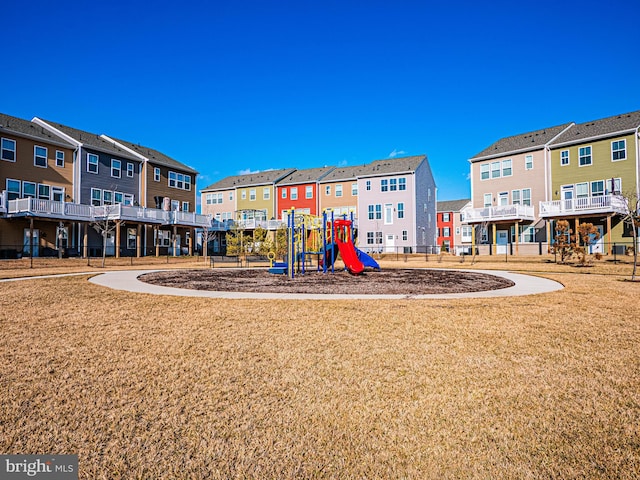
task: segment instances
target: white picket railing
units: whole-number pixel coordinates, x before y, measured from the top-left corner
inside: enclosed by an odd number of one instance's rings
[[[532,206],[516,204],[512,204],[510,205],[496,206],[468,209],[463,212],[463,222],[471,223],[478,222],[502,220],[535,220],[534,213],[534,209]]]
[[[602,195],[600,196],[594,196],[559,200],[540,202],[540,213],[541,217],[550,217],[575,214],[608,213],[624,213],[625,209],[624,199],[619,195]]]

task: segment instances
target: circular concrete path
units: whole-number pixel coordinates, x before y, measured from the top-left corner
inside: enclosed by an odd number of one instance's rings
[[[138,277],[143,274],[165,270],[125,270],[106,272],[92,277],[88,280],[95,284],[113,289],[139,293],[224,299],[274,299],[297,300],[356,300],[387,299],[391,300],[404,299],[444,299],[467,298],[484,298],[518,296],[551,292],[565,288],[560,283],[546,278],[503,271],[473,270],[454,270],[462,272],[475,272],[502,277],[511,280],[516,284],[512,287],[496,290],[462,293],[409,295],[401,294],[381,294],[377,295],[351,294],[315,294],[281,293],[229,292],[194,290],[154,285],[140,281]]]

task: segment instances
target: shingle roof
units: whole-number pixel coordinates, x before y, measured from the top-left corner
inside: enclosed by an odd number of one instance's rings
[[[91,148],[107,153],[132,160],[140,161],[140,159],[118,146],[106,140],[99,135],[70,127],[54,122],[42,119],[39,120],[51,126],[72,138],[80,142],[85,146]]]
[[[623,114],[574,125],[574,126],[551,143],[552,146],[570,143],[578,142],[588,138],[599,137],[604,137],[622,133],[630,133],[640,126],[640,111],[636,111],[629,113]]]
[[[368,165],[360,165],[358,166],[350,166],[336,167],[321,179],[318,183],[338,182],[336,181],[354,180],[364,172]]]
[[[295,171],[295,169],[279,169],[234,176],[226,177],[219,181],[212,184],[200,191],[202,192],[220,190],[227,190],[239,187],[255,186],[273,184]]]
[[[5,131],[22,136],[27,136],[51,143],[72,148],[72,145],[40,126],[32,122],[0,113],[0,132]]]
[[[437,202],[437,212],[457,212],[461,211],[463,207],[470,203],[471,200],[467,198],[468,199],[464,199],[445,201],[441,201]]]
[[[296,170],[285,177],[278,181],[278,185],[291,185],[304,183],[317,182],[334,169],[336,167],[322,167],[316,168]]]
[[[572,123],[565,124],[525,133],[503,138],[494,143],[470,159],[471,162],[495,156],[523,151],[536,150],[541,148],[552,140],[565,129],[572,125]]]
[[[113,137],[108,137],[143,156],[153,163],[189,172],[195,174],[199,173],[196,170],[152,148],[133,143],[125,140],[117,139]]]
[[[374,161],[365,166],[364,170],[358,177],[362,177],[384,175],[407,172],[412,172],[416,170],[422,162],[426,159],[426,155],[419,155],[417,156],[412,156],[386,159]]]

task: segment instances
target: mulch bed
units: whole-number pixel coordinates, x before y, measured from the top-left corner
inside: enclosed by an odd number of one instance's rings
[[[435,270],[405,269],[392,269],[375,272],[367,272],[358,276],[354,276],[344,271],[337,271],[333,273],[308,272],[304,275],[297,275],[292,279],[284,275],[275,275],[261,269],[251,269],[237,270],[225,269],[223,270],[177,270],[151,273],[140,276],[140,280],[151,284],[172,287],[198,290],[277,293],[344,294],[401,294],[412,295],[473,292],[502,289],[515,285],[512,281],[499,277],[482,273]]]

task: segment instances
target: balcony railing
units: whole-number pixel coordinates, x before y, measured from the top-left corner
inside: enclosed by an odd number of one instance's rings
[[[6,191],[0,191],[0,214],[6,214],[7,212],[7,204],[6,195],[7,197]]]
[[[76,221],[92,221],[107,218],[114,220],[132,221],[142,223],[168,224],[193,226],[202,228],[211,226],[211,216],[191,212],[171,211],[119,204],[98,206],[29,198],[23,198],[9,201],[7,211],[8,215],[19,216],[25,215]]]
[[[534,208],[528,205],[513,204],[509,205],[495,206],[480,208],[468,209],[463,212],[462,221],[466,223],[472,223],[489,222],[515,220],[524,220],[535,221]]]
[[[600,196],[595,196],[540,202],[540,216],[543,218],[557,217],[565,215],[579,215],[610,213],[624,213],[625,209],[624,199],[618,195],[602,195]]]

